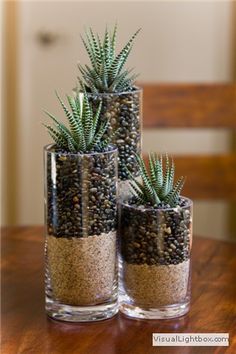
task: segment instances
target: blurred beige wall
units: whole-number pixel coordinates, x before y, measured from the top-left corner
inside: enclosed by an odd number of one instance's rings
[[[142,31],[137,39],[128,64],[135,67],[137,72],[141,72],[140,81],[167,82],[220,82],[231,81],[233,76],[233,5],[232,1],[216,2],[197,1],[181,2],[136,1],[76,2],[48,2],[17,2],[17,15],[19,28],[17,33],[18,53],[19,59],[17,63],[19,88],[17,92],[19,103],[16,117],[18,142],[15,159],[18,163],[14,178],[17,188],[11,198],[12,210],[9,204],[3,222],[14,224],[39,224],[43,222],[43,176],[42,147],[50,141],[41,125],[45,118],[42,112],[45,108],[57,114],[61,114],[54,93],[55,87],[61,93],[68,93],[75,86],[77,73],[76,61],[86,62],[87,59],[79,37],[86,26],[92,26],[97,31],[103,31],[106,24],[112,26],[117,20],[119,27],[118,43],[124,43],[137,28],[141,27]],[[158,151],[201,153],[226,151],[229,147],[229,137],[227,132],[180,130],[158,130],[154,132],[145,132],[143,142],[144,150],[154,149]],[[213,205],[206,203],[196,203],[195,212],[195,232],[203,234],[223,235],[225,229],[227,206],[220,202]],[[217,221],[210,231],[206,217],[210,206],[212,209],[213,219]],[[50,34],[55,40],[50,44],[42,45],[42,38]],[[16,215],[11,215],[15,205]],[[9,32],[4,34],[10,36]]]
[[[2,174],[3,168],[3,88],[1,84],[0,93],[0,135],[1,139],[0,152],[0,161],[1,165],[0,166],[0,190],[1,210],[1,220],[2,222],[3,210],[3,172]],[[3,66],[2,59],[3,39],[3,31],[1,31],[0,36],[0,51],[1,49],[0,56],[0,81],[2,84],[3,80]],[[1,2],[0,5],[0,28],[3,28],[3,7]]]

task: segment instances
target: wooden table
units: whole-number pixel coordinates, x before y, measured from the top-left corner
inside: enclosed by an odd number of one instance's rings
[[[154,321],[134,320],[127,318],[120,314],[109,320],[95,323],[81,324],[72,324],[53,321],[47,318],[44,312],[43,227],[24,227],[22,228],[11,228],[3,231],[2,244],[3,255],[2,268],[2,354],[130,354],[177,353],[181,354],[190,353],[206,354],[211,353],[236,353],[236,244],[232,243],[200,238],[195,238],[193,248],[193,270],[192,303],[190,314],[176,320],[160,320]],[[152,332],[194,332],[230,332],[230,347],[152,347]]]

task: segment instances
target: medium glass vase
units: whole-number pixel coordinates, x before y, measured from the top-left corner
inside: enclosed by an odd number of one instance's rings
[[[117,149],[112,146],[108,147],[106,151],[87,154],[64,152],[56,149],[54,145],[45,147],[45,222],[46,226],[45,257],[46,266],[45,271],[46,314],[55,319],[75,322],[100,320],[112,317],[118,311],[117,298],[117,183]]]

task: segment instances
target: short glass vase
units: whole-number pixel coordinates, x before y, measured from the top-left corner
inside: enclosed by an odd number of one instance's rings
[[[120,275],[120,310],[126,315],[134,318],[155,319],[165,319],[179,317],[189,312],[190,302],[191,270],[192,221],[192,200],[181,196],[180,205],[174,208],[166,208],[156,209],[152,207],[146,208],[134,205],[128,201],[120,203],[119,231],[120,245],[120,263],[119,267]]]
[[[114,316],[118,310],[117,235],[117,149],[110,145],[105,152],[85,154],[58,151],[53,144],[45,148],[45,214],[46,218],[45,263],[45,280],[46,312],[48,316],[58,320],[77,322],[102,320]]]

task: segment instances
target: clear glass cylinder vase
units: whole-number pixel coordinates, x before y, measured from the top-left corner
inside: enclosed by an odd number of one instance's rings
[[[118,147],[118,166],[119,188],[119,192],[122,199],[127,198],[131,195],[130,188],[128,170],[133,174],[133,176],[139,177],[139,170],[135,155],[141,153],[142,121],[142,88],[134,87],[131,91],[115,93],[101,93],[95,94],[89,93],[88,96],[95,112],[101,100],[103,102],[101,115],[101,119],[105,120],[109,119],[110,123],[110,127],[108,128],[107,135],[112,137],[112,143]]]
[[[181,197],[181,204],[175,208],[158,209],[139,207],[125,202],[121,203],[120,208],[119,227],[120,249],[120,308],[123,313],[131,317],[137,318],[156,319],[172,318],[181,316],[188,312],[190,304],[191,262],[192,228],[192,204],[191,200]]]
[[[63,152],[56,150],[54,145],[45,147],[45,220],[46,228],[45,257],[46,265],[45,274],[46,312],[51,318],[67,321],[92,321],[105,319],[111,317],[118,311],[117,300],[117,280],[118,276],[117,265],[117,149],[111,146],[104,152],[86,154]]]

